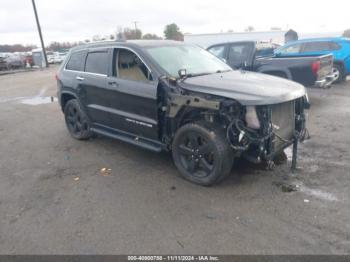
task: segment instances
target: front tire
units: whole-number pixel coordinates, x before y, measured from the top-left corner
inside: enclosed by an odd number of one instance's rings
[[[86,115],[81,108],[79,102],[75,99],[70,99],[66,104],[64,108],[64,112],[66,125],[69,132],[73,138],[80,140],[84,140],[88,139],[92,136],[92,132],[90,130],[90,123]]]
[[[230,173],[233,163],[234,158],[232,149],[227,142],[224,130],[218,126],[205,122],[200,122],[196,123],[192,123],[182,126],[176,133],[173,141],[172,148],[173,159],[176,166],[184,178],[194,183],[205,186],[209,186],[219,182],[225,178]]]

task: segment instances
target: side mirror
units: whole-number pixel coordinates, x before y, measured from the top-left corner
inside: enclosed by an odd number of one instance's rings
[[[186,69],[180,69],[178,72],[178,74],[180,78],[184,78],[187,74],[187,73]]]

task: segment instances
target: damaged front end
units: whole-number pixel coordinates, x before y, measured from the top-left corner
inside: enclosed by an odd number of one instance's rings
[[[263,106],[260,100],[259,105],[245,104],[238,100],[220,96],[195,92],[190,92],[180,86],[178,81],[173,81],[173,92],[168,93],[167,103],[164,111],[169,123],[167,133],[171,136],[165,140],[170,141],[178,128],[186,123],[203,120],[220,125],[226,132],[226,138],[233,150],[236,157],[243,157],[249,161],[255,163],[267,162],[268,164],[272,164],[275,157],[277,156],[286,148],[293,145],[293,152],[292,169],[296,169],[296,159],[298,142],[304,140],[307,133],[305,125],[305,109],[309,109],[309,103],[307,94],[290,100],[285,100],[279,103],[274,103]]]
[[[304,140],[307,132],[305,125],[305,115],[304,110],[307,106],[305,96],[298,99],[277,104],[270,105],[241,107],[240,111],[233,114],[228,112],[232,112],[231,105],[224,106],[222,114],[224,115],[228,123],[227,130],[227,139],[238,156],[242,156],[251,162],[258,163],[264,161],[269,162],[273,161],[274,157],[280,153],[288,146],[293,145],[293,156],[292,167],[294,170],[296,166],[297,142]]]

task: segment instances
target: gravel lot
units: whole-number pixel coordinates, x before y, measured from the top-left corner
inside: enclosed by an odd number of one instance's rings
[[[229,178],[219,185],[208,188],[194,185],[181,178],[167,153],[157,154],[117,141],[101,137],[83,142],[72,139],[67,132],[61,111],[56,101],[51,102],[50,96],[57,95],[54,75],[56,68],[45,70],[0,76],[0,254],[7,254],[169,254],[207,253],[227,254],[350,254],[350,153],[350,83],[335,85],[330,89],[308,89],[312,105],[308,123],[311,139],[300,145],[299,163],[300,169],[295,175],[289,171],[290,162],[279,166],[273,171],[266,171],[261,167],[238,163]],[[106,168],[107,172],[101,174],[101,168]]]

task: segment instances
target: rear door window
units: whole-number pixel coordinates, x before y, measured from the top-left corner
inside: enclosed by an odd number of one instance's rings
[[[74,52],[76,53],[72,53],[66,66],[66,69],[69,70],[79,71],[83,71],[83,61],[85,53],[83,52]]]
[[[303,52],[315,52],[326,51],[331,50],[331,43],[326,41],[322,41],[318,42],[315,42],[305,43],[303,48]]]
[[[335,42],[329,42],[330,46],[330,50],[339,50],[341,48],[339,44]]]
[[[97,52],[92,52],[88,53],[86,60],[85,67],[85,72],[93,73],[98,74],[107,75],[108,73],[109,58],[108,53],[107,51],[95,51]]]
[[[291,45],[280,49],[280,53],[283,54],[287,54],[300,53],[302,44],[293,44],[295,45]]]

